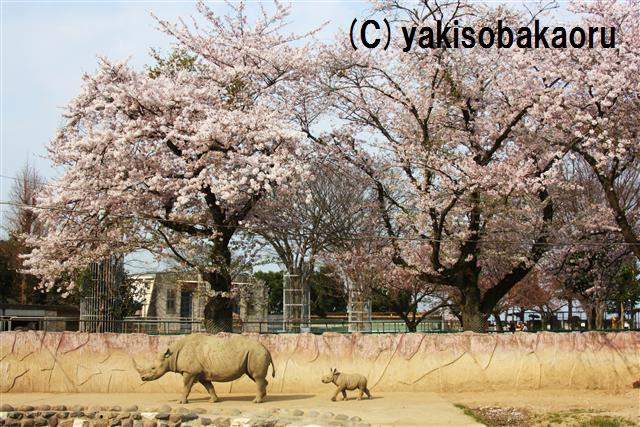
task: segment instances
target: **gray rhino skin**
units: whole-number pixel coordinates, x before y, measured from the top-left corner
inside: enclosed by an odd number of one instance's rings
[[[342,392],[343,400],[347,400],[346,390],[352,390],[359,389],[359,394],[356,400],[362,400],[363,393],[366,394],[368,399],[371,399],[371,395],[367,387],[367,379],[363,375],[357,374],[351,374],[341,373],[336,369],[332,369],[330,374],[322,377],[321,379],[323,383],[333,383],[338,387],[330,400],[335,401],[338,394]]]
[[[150,365],[141,367],[134,362],[134,366],[140,374],[143,381],[151,381],[161,377],[168,372],[176,372],[183,376],[184,389],[180,403],[188,403],[188,396],[195,381],[199,381],[209,393],[211,402],[217,402],[219,399],[215,392],[212,382],[226,382],[236,380],[245,374],[256,383],[258,392],[253,402],[258,403],[263,401],[268,383],[266,379],[269,364],[274,368],[271,376],[275,377],[275,370],[270,353],[262,344],[255,340],[244,336],[219,337],[202,334],[192,334],[171,344],[164,352],[160,352],[156,358]]]

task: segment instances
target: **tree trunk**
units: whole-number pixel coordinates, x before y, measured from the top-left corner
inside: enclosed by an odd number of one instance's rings
[[[596,302],[595,307],[595,311],[596,329],[600,330],[604,329],[605,307],[605,306],[604,302]]]
[[[595,309],[593,307],[589,307],[586,311],[587,317],[587,329],[591,330],[594,326]]]
[[[624,325],[625,318],[624,303],[625,302],[620,302],[619,311],[619,317],[621,325]]]
[[[208,333],[228,332],[232,332],[233,320],[233,302],[230,296],[215,295],[208,300],[204,310],[204,316],[205,328]],[[206,280],[210,285],[213,291],[218,292],[224,292],[228,293],[231,289],[231,277],[225,274],[217,272],[203,274]]]
[[[457,318],[461,326],[463,325],[463,321],[461,313],[457,310],[453,309],[451,311],[453,315]]]
[[[27,282],[26,275],[25,273],[21,273],[21,280],[19,288],[20,288],[20,304],[27,304]]]
[[[609,206],[613,212],[616,223],[620,229],[621,234],[638,261],[640,261],[640,243],[633,227],[621,202],[621,198],[616,194],[615,185],[615,177],[607,176],[598,172],[597,166],[588,159],[589,163],[595,172],[605,194]]]
[[[541,325],[541,327],[540,325],[542,331],[545,331],[550,320],[550,316],[542,307],[538,313],[540,315]]]
[[[498,313],[495,309],[492,313],[494,317],[496,324],[496,329],[501,332],[505,330],[504,329],[502,321],[500,317],[500,313]]]
[[[466,287],[461,289],[462,296],[461,313],[463,330],[465,331],[484,332],[483,324],[484,317],[481,311],[481,299],[479,287]]]
[[[568,325],[569,325],[568,329],[571,330],[573,329],[572,319],[573,315],[573,310],[572,299],[570,298],[566,301],[568,301]]]

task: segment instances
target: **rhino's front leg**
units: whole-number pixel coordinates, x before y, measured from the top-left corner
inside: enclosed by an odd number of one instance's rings
[[[192,374],[185,372],[183,374],[183,385],[184,383],[182,399],[179,403],[184,404],[189,403],[187,399],[196,378],[196,376]]]
[[[210,402],[214,403],[219,401],[219,399],[216,393],[213,385],[212,382],[205,379],[200,379],[201,384],[205,387],[210,396]]]
[[[345,389],[342,389],[341,391],[343,398],[344,401],[348,400],[347,399],[347,395]]]
[[[337,396],[342,390],[339,388],[337,388],[334,394],[331,399],[331,401],[336,401]]]

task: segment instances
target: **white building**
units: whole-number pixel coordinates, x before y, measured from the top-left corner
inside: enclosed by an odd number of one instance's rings
[[[162,323],[160,328],[168,332],[177,330],[188,331],[195,331],[202,330],[204,315],[204,310],[209,297],[210,284],[204,280],[200,274],[191,272],[161,272],[132,275],[133,285],[142,297],[142,308],[138,314],[140,318],[150,321],[155,320]],[[262,282],[258,282],[252,277],[244,277],[233,283],[240,289],[238,301],[234,304],[240,320],[243,322],[242,331],[255,331],[266,330],[266,324],[268,304],[268,291]]]

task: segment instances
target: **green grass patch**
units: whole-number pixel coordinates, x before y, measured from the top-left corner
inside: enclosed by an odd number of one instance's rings
[[[473,410],[473,409],[462,404],[454,404],[454,406],[460,409],[464,412],[464,414],[472,418],[476,421],[484,425],[490,427],[494,427],[489,422],[489,421],[484,418],[480,413]]]
[[[570,410],[561,412],[544,414],[536,417],[536,422],[532,425],[550,427],[561,425],[575,427],[628,427],[636,425],[631,420],[620,417],[605,415],[595,415],[593,410]]]
[[[629,420],[625,419],[621,417],[615,417],[603,415],[596,415],[585,421],[582,421],[579,425],[579,427],[620,427],[633,426],[634,424]]]

